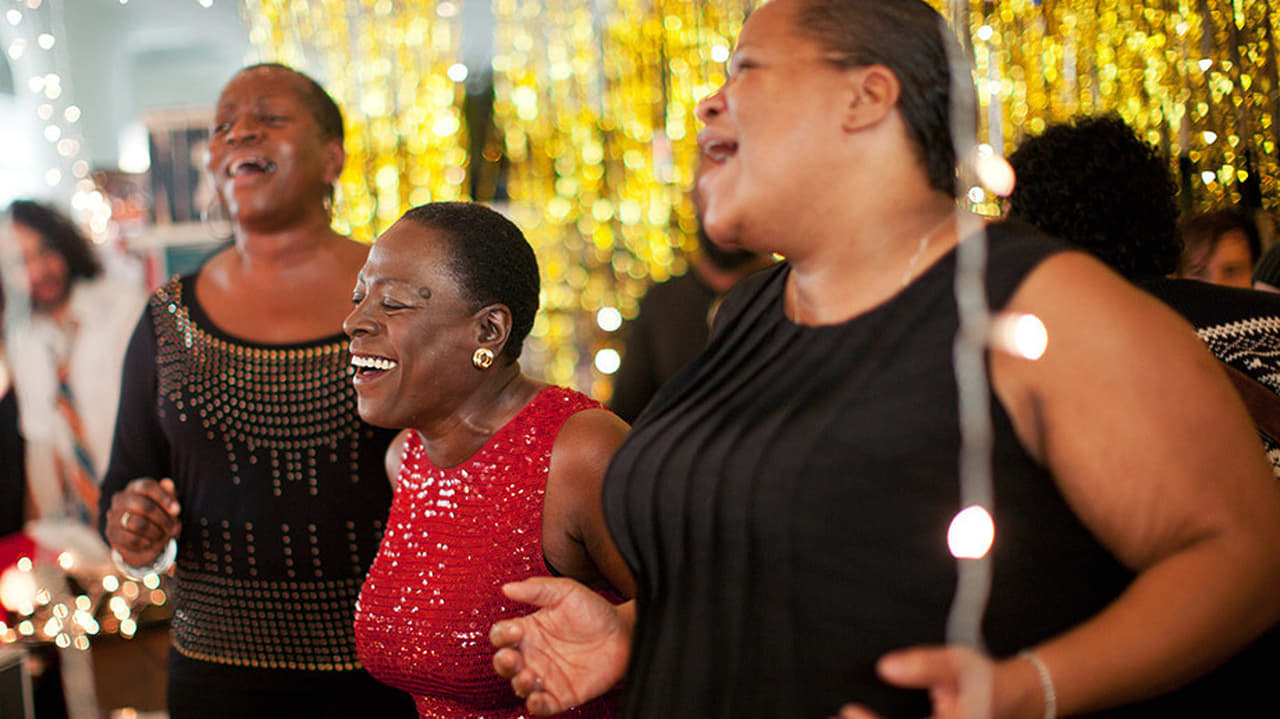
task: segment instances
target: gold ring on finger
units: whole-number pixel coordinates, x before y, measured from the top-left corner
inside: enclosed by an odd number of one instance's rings
[[[130,529],[129,524],[129,520],[131,516],[131,512],[126,510],[121,514],[120,521],[121,526],[126,529]]]

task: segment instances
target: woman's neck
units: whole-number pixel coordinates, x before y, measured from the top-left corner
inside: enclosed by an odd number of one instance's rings
[[[788,317],[801,325],[825,325],[843,322],[881,304],[898,293],[953,247],[957,240],[954,223],[955,203],[944,195],[937,193],[920,201],[890,205],[887,212],[859,220],[828,222],[796,253],[787,255],[791,265],[785,304]]]
[[[517,362],[511,362],[466,396],[456,409],[438,421],[425,423],[416,429],[421,437],[428,456],[437,467],[447,468],[456,466],[466,461],[484,446],[494,434],[514,419],[545,385],[523,374]]]
[[[234,250],[242,270],[270,269],[273,273],[285,268],[297,267],[331,249],[340,242],[345,242],[346,238],[330,228],[327,219],[322,222],[316,221],[290,227],[283,230],[264,232],[238,227],[235,236]]]

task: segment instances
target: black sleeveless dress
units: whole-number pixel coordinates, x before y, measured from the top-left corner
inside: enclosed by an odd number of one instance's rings
[[[930,712],[925,694],[894,689],[875,678],[874,662],[888,650],[942,642],[958,575],[945,535],[960,506],[958,470],[959,439],[952,345],[959,321],[952,287],[956,264],[953,251],[890,301],[842,325],[797,327],[782,313],[786,263],[741,282],[726,301],[707,349],[668,384],[640,418],[610,467],[603,490],[609,529],[639,580],[637,632],[625,691],[624,714],[633,717],[830,717],[846,702],[860,701],[891,717],[924,716]],[[1025,453],[998,398],[991,394],[996,537],[992,553],[994,586],[984,624],[987,648],[994,656],[1007,656],[1080,622],[1114,598],[1132,578],[1073,516],[1046,470]],[[994,226],[989,229],[988,296],[991,307],[1001,308],[1030,271],[1063,246],[1023,227]]]

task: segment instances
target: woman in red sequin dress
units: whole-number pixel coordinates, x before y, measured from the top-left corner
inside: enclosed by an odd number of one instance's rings
[[[633,580],[604,527],[599,491],[604,470],[627,429],[625,423],[582,394],[525,377],[517,361],[538,307],[539,280],[535,255],[516,226],[493,210],[471,203],[437,203],[412,209],[377,240],[357,282],[352,313],[346,320],[360,415],[374,425],[404,428],[388,452],[387,469],[396,491],[385,536],[360,595],[355,623],[359,657],[375,678],[413,694],[421,717],[523,717],[523,701],[493,672],[487,631],[495,621],[525,613],[525,607],[502,596],[502,584],[532,576],[563,575],[579,579],[614,599],[633,594]],[[569,712],[580,717],[612,716],[612,701],[607,697]]]

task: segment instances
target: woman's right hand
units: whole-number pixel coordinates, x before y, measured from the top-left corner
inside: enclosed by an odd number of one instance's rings
[[[634,601],[616,606],[578,582],[567,578],[538,577],[502,586],[508,598],[540,607],[533,614],[496,623],[490,633],[491,642],[497,649],[493,662],[497,674],[510,680],[515,693],[526,700],[526,708],[534,715],[557,714],[601,696],[615,686],[625,674],[634,624]]]
[[[170,540],[178,536],[181,525],[179,518],[180,506],[177,500],[174,482],[170,479],[156,480],[149,478],[140,478],[132,481],[122,490],[112,496],[111,505],[106,515],[105,535],[111,547],[119,553],[124,562],[132,566],[143,567],[155,561]]]

